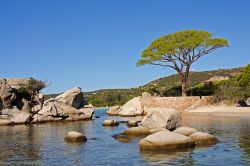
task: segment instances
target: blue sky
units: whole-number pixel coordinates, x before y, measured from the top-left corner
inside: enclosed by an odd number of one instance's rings
[[[188,29],[198,29],[210,31],[217,37],[223,37],[229,40],[231,48],[223,48],[202,58],[193,65],[192,69],[198,71],[243,66],[250,62],[250,47],[249,43],[250,35],[250,1],[244,0],[209,0],[205,1],[195,0],[21,0],[0,0],[0,56],[1,60],[0,71],[0,77],[10,78],[15,77],[32,77],[53,83],[44,92],[51,93],[61,92],[76,86],[82,87],[84,91],[88,91],[106,88],[127,88],[142,85],[152,80],[175,73],[173,71],[154,66],[136,67],[136,63],[140,56],[141,51],[147,47],[157,37],[177,31]]]

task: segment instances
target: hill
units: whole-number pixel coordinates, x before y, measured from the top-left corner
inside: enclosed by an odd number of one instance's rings
[[[139,87],[127,89],[103,89],[90,92],[84,92],[84,95],[87,101],[97,107],[106,106],[118,105],[122,105],[129,100],[136,96],[140,96],[142,92],[148,92],[153,95],[162,96],[181,96],[181,84],[178,80],[178,74],[172,75],[155,80],[145,85]],[[188,95],[197,95],[197,93],[193,93],[193,89],[198,85],[208,80],[213,81],[217,79],[221,80],[222,78],[229,79],[233,78],[242,72],[243,66],[239,68],[225,69],[221,69],[209,71],[194,72],[190,72],[189,80],[187,85],[188,89]],[[51,95],[46,95],[46,99],[57,96],[59,94],[49,94]],[[202,95],[207,95],[203,93]]]

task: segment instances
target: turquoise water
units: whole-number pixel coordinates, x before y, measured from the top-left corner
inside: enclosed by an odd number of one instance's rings
[[[23,164],[38,165],[86,165],[90,166],[99,165],[250,165],[250,118],[225,118],[205,117],[183,116],[183,124],[187,126],[194,127],[200,130],[211,133],[219,138],[221,142],[216,145],[204,148],[196,148],[183,151],[159,153],[145,152],[140,152],[138,145],[139,138],[132,139],[129,143],[120,142],[111,136],[115,134],[120,133],[128,127],[124,124],[121,124],[117,127],[102,127],[103,120],[108,119],[127,120],[130,118],[112,117],[107,117],[106,110],[96,110],[96,115],[101,117],[90,121],[59,123],[51,123],[31,125],[0,126],[0,165],[19,165]],[[88,142],[81,144],[69,144],[64,141],[64,135],[70,130],[79,131],[88,137]]]

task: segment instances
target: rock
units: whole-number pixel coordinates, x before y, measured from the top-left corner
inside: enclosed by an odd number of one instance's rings
[[[17,116],[17,115],[21,113],[21,111],[16,108],[12,108],[14,109],[4,109],[0,112],[2,112],[2,115],[7,115],[13,118]]]
[[[0,117],[0,126],[5,125],[9,125],[14,124],[12,123],[14,122],[9,119],[1,119]]]
[[[73,107],[64,105],[59,105],[58,103],[54,104],[50,103],[51,104],[47,104],[47,106],[43,107],[38,113],[39,116],[33,117],[33,123],[44,122],[58,121],[60,120],[71,121],[84,120],[91,119],[94,113],[94,109],[90,108],[87,108],[77,109]]]
[[[209,145],[216,144],[218,141],[219,140],[215,137],[207,133],[199,132],[197,132],[189,136],[191,138],[195,141],[195,144],[200,146]]]
[[[15,124],[25,124],[31,122],[32,118],[31,114],[24,112],[19,113],[15,118],[14,116],[14,120],[13,120]]]
[[[85,105],[84,108],[92,108],[93,110],[94,106],[91,104],[87,104],[89,105]]]
[[[250,97],[246,100],[246,103],[249,107],[250,105]]]
[[[87,138],[80,133],[79,132],[71,131],[69,132],[68,132],[64,139],[65,141],[70,142],[86,142],[87,140]]]
[[[150,133],[150,129],[149,128],[141,127],[132,127],[128,129],[123,132],[123,134],[128,135],[132,135],[136,136],[143,135],[149,135]]]
[[[142,150],[171,150],[188,148],[193,147],[195,146],[195,142],[190,138],[186,136],[168,131],[161,131],[154,134],[150,135],[143,139],[139,142],[139,145]]]
[[[141,123],[142,126],[148,128],[165,128],[172,131],[173,130],[177,128],[181,125],[181,113],[172,108],[151,108],[151,109],[143,119]]]
[[[61,121],[64,120],[60,117],[56,117],[48,116],[43,115],[35,114],[32,119],[31,123],[38,123],[53,122]]]
[[[198,130],[193,128],[187,127],[182,127],[178,128],[175,130],[173,132],[181,134],[187,136],[189,136],[197,132],[198,132]]]
[[[143,110],[144,112],[141,100],[141,97],[136,97],[134,98],[123,105],[120,110],[118,114],[118,115],[125,116],[134,116],[143,115]]]
[[[24,86],[28,86],[30,79],[28,78],[12,78],[10,79],[6,79],[6,80],[11,87],[11,88],[18,89],[19,89]]]
[[[138,126],[138,122],[134,120],[130,120],[129,122],[128,120],[127,126],[130,127],[137,127]]]
[[[236,107],[248,107],[248,105],[245,101],[241,100],[240,99],[237,103]]]
[[[146,92],[143,92],[142,94],[142,98],[147,98],[152,97],[150,93]]]
[[[65,105],[73,107],[77,109],[83,107],[85,102],[84,100],[82,91],[80,87],[76,87],[72,89],[67,91],[60,95],[55,98],[55,101],[59,103],[61,103]]]
[[[118,115],[120,110],[120,106],[112,106],[108,108],[110,109],[106,112],[110,115]]]
[[[6,80],[7,79],[2,79],[1,77],[0,82],[0,100],[2,104],[1,104],[3,108],[12,108],[12,104],[16,98],[16,93],[15,95],[14,89],[11,88],[11,87]]]
[[[30,108],[31,102],[25,99],[22,99],[23,104],[22,111],[28,113],[32,112],[31,111],[31,106]]]
[[[118,126],[119,124],[120,123],[115,120],[105,120],[102,125],[105,126]]]
[[[165,128],[156,128],[154,129],[150,129],[150,134],[152,134],[162,131],[170,131]]]

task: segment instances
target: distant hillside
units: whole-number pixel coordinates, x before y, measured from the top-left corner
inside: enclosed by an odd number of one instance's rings
[[[179,89],[181,84],[178,80],[178,76],[176,73],[175,75],[171,75],[166,77],[155,80],[143,86],[137,87],[138,88],[122,89],[104,89],[91,92],[84,92],[84,95],[90,104],[91,103],[97,107],[101,106],[122,105],[129,100],[136,96],[142,95],[140,94],[145,91],[151,93],[152,95],[165,96],[176,96],[181,95],[177,93],[176,89],[178,90]],[[225,77],[232,78],[239,74],[243,69],[244,68],[235,68],[231,69],[222,69],[209,71],[195,72],[191,72],[187,86],[189,90],[190,89],[203,82],[212,78],[213,77]],[[48,95],[47,98],[54,97],[58,94],[54,94],[52,95]]]

